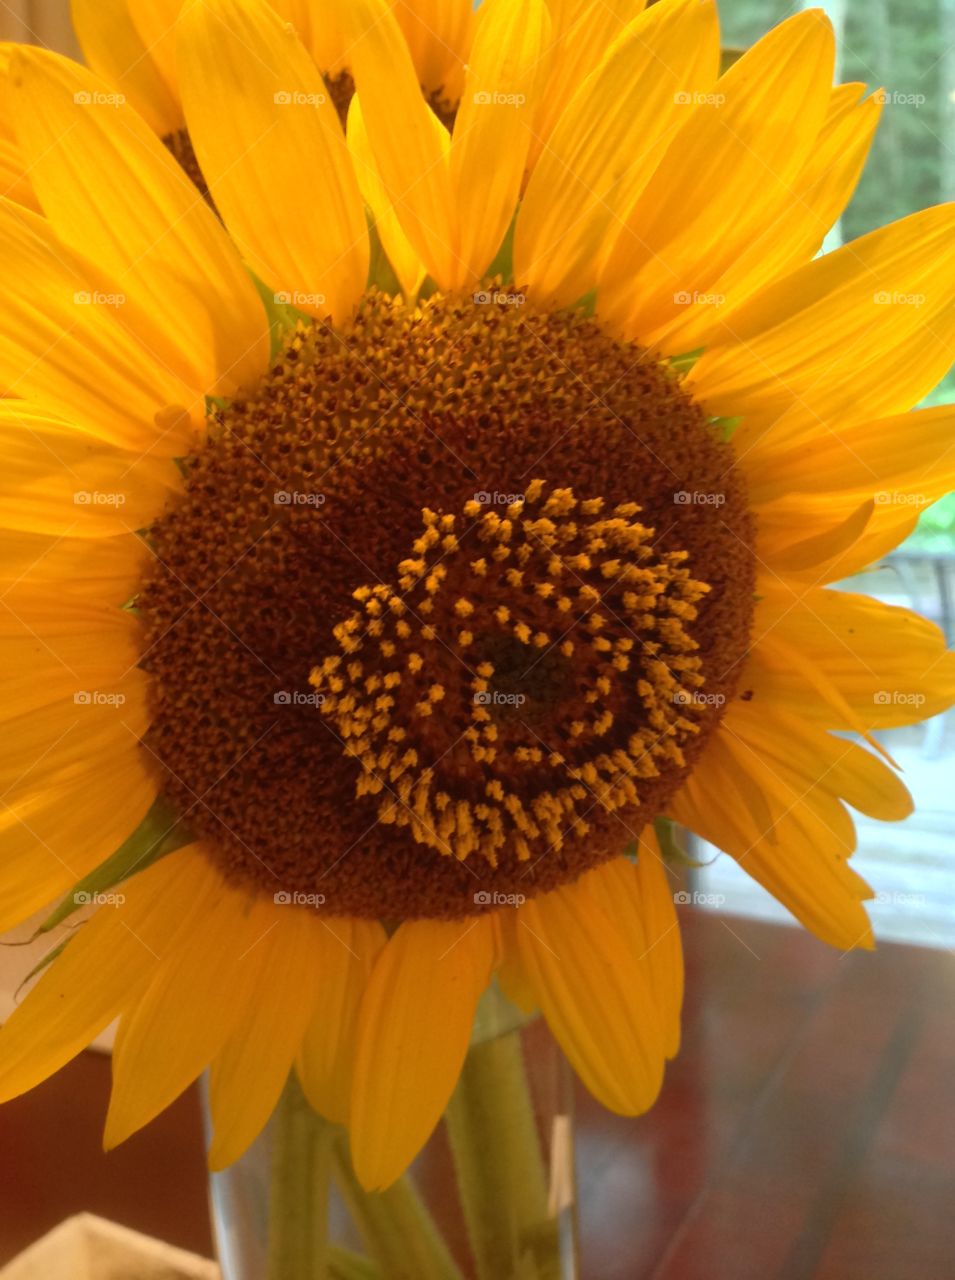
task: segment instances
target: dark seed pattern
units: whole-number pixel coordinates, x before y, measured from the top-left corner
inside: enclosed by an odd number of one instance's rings
[[[185,494],[150,531],[156,558],[138,598],[145,633],[142,666],[153,675],[153,722],[145,746],[163,788],[229,878],[268,893],[321,894],[328,912],[392,919],[466,916],[490,909],[497,893],[531,896],[571,881],[622,850],[665,806],[697,760],[734,691],[753,616],[753,524],[733,456],[672,372],[579,314],[539,312],[527,304],[434,296],[413,312],[372,292],[348,327],[301,326],[255,391],[212,414],[207,443],[184,464]],[[401,754],[370,770],[347,727],[355,709],[391,695],[384,681],[415,666],[373,746],[381,755],[394,728],[404,734]],[[512,801],[505,839],[492,838],[495,776]],[[433,808],[415,817],[416,787],[430,769]],[[409,749],[417,753],[412,767],[389,776]]]

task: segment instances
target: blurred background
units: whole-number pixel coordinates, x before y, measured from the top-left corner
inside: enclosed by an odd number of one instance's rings
[[[4,0],[0,7],[0,39],[13,40],[43,44],[78,57],[78,47],[74,39],[69,14],[69,0]]]

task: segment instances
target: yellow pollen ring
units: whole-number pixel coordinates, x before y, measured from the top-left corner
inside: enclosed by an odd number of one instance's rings
[[[603,498],[578,499],[571,488],[551,488],[535,478],[502,515],[475,502],[464,503],[462,516],[423,510],[424,534],[414,543],[415,556],[398,564],[397,586],[364,586],[353,592],[358,608],[333,629],[340,653],[327,655],[311,672],[310,682],[322,696],[317,705],[359,766],[356,794],[377,797],[379,821],[408,828],[415,842],[461,860],[477,855],[496,867],[504,857],[525,862],[588,832],[587,813],[596,806],[610,813],[640,806],[642,783],[684,763],[682,746],[699,731],[701,666],[691,628],[708,585],[691,577],[683,551],[655,552],[655,531],[636,520],[640,507],[628,501],[606,512]],[[410,745],[401,755],[393,747],[397,740]]]

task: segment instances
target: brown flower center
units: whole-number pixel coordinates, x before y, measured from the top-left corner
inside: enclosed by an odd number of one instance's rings
[[[347,125],[348,110],[355,93],[354,79],[347,69],[334,74],[325,74],[324,82],[343,128]],[[440,88],[430,91],[422,87],[422,93],[435,115],[449,131],[453,129],[458,109],[458,102],[453,100]]]
[[[372,293],[344,332],[314,324],[297,332],[255,394],[213,413],[207,444],[185,464],[185,496],[150,532],[157,560],[139,598],[145,633],[143,666],[154,675],[154,720],[146,745],[161,774],[161,785],[229,877],[265,891],[322,898],[325,911],[390,918],[468,916],[509,895],[532,897],[621,852],[646,823],[663,812],[722,715],[748,642],[753,588],[751,521],[731,453],[671,372],[575,313],[536,313],[515,294],[433,297],[413,312]]]
[[[162,142],[176,160],[205,200],[212,203],[208,186],[199,164],[189,132],[184,128],[162,137]]]
[[[500,514],[474,498],[463,506],[463,519],[424,510],[424,531],[399,567],[397,585],[364,585],[354,593],[361,606],[333,631],[341,653],[326,658],[310,680],[348,755],[362,764],[356,794],[379,796],[379,820],[407,828],[415,841],[460,859],[479,853],[495,868],[505,859],[525,862],[579,840],[591,830],[585,817],[595,805],[606,811],[636,809],[661,774],[686,763],[681,744],[698,732],[700,663],[688,631],[707,586],[690,578],[684,552],[654,553],[654,530],[638,522],[638,504],[623,503],[604,515],[602,498],[579,502],[569,488],[548,492],[537,478]]]

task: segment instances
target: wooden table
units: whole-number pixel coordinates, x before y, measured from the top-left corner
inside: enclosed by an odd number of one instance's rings
[[[689,910],[684,911],[688,990],[682,1054],[670,1069],[660,1104],[650,1115],[633,1121],[611,1117],[582,1095],[579,1120],[580,1201],[585,1280],[933,1280],[955,1278],[955,966],[952,954],[887,943],[874,954],[839,955],[797,930]],[[0,1110],[0,1264],[68,1214],[87,1209],[198,1252],[210,1252],[198,1100],[192,1090],[154,1124],[106,1157],[99,1148],[109,1084],[108,1059],[85,1053],[57,1077]]]

